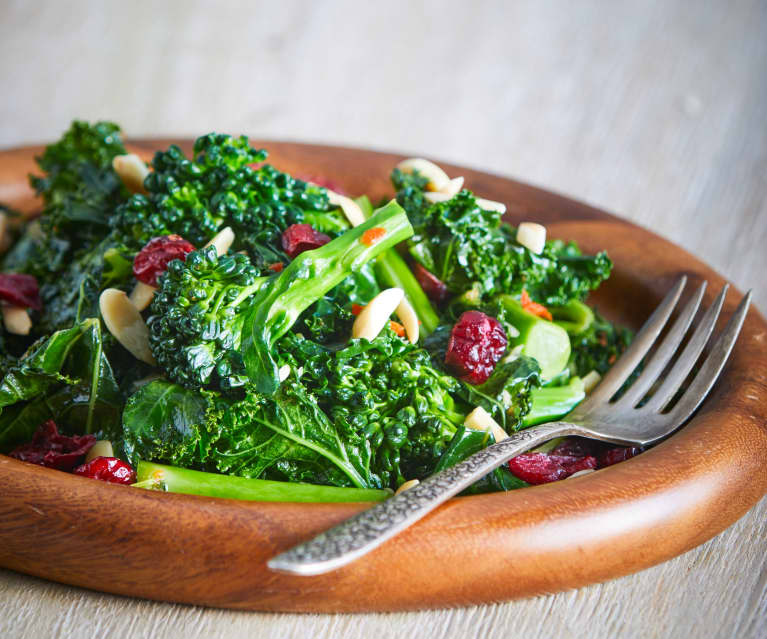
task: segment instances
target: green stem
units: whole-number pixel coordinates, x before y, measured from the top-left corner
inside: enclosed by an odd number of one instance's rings
[[[165,490],[169,492],[254,501],[277,502],[357,502],[382,501],[391,495],[390,491],[381,490],[339,487],[246,478],[198,471],[154,463],[140,460],[137,467],[137,483],[133,486],[143,488]]]
[[[270,353],[273,343],[287,332],[303,310],[330,290],[351,273],[389,248],[412,235],[413,230],[404,211],[395,201],[391,201],[364,223],[350,230],[320,248],[302,253],[251,299],[244,321],[241,350],[246,369],[258,392],[269,395],[278,388],[277,367]],[[367,242],[364,234],[373,229],[380,229],[382,234]]]
[[[406,298],[414,308],[421,325],[421,330],[424,337],[434,331],[440,322],[439,318],[433,306],[409,267],[396,249],[392,247],[376,258],[375,268],[376,276],[381,282],[389,287],[397,287],[403,290]],[[368,197],[364,195],[355,200],[367,219],[373,214],[373,207]]]
[[[550,379],[562,371],[568,363],[571,349],[569,337],[566,331],[555,323],[536,316],[523,309],[519,301],[510,295],[504,294],[498,296],[497,300],[506,312],[506,319],[519,331],[519,335],[509,339],[509,350],[521,344],[523,348],[522,353],[537,360],[541,368],[541,377],[546,380]]]
[[[566,330],[569,335],[578,335],[584,332],[590,327],[594,320],[594,313],[591,308],[581,301],[575,299],[562,306],[551,306],[547,308],[552,314],[555,324]]]
[[[573,377],[566,386],[536,388],[531,391],[532,403],[531,411],[522,419],[523,428],[559,419],[565,416],[577,406],[585,397],[584,385],[580,377]]]

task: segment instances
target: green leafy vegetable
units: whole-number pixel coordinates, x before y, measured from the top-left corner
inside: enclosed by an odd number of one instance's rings
[[[274,342],[287,332],[306,308],[382,251],[408,236],[411,230],[403,211],[396,203],[391,203],[366,222],[320,248],[302,253],[278,274],[263,279],[247,258],[241,255],[218,257],[213,248],[188,254],[185,264],[177,261],[170,264],[152,305],[150,342],[154,356],[172,380],[194,389],[207,385],[227,391],[251,382],[260,393],[271,394],[278,386],[277,367],[271,353]],[[370,228],[383,228],[387,234],[372,246],[361,242],[362,235]]]

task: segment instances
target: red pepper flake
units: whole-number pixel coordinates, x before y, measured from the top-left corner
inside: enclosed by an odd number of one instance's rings
[[[365,306],[354,303],[353,302],[351,311],[353,315],[357,316],[358,315],[364,310]]]
[[[39,294],[39,290],[36,278],[30,275],[17,273],[0,273],[0,300],[7,302],[11,305],[38,310],[42,309],[42,305]]]
[[[88,462],[79,466],[73,470],[74,474],[111,483],[124,484],[133,484],[136,480],[136,474],[132,467],[118,458],[99,456]]]
[[[151,239],[134,258],[133,272],[136,279],[150,286],[157,287],[159,276],[165,272],[169,263],[175,259],[185,260],[187,254],[196,249],[193,245],[178,235],[172,234]]]
[[[54,420],[48,420],[39,426],[33,436],[32,441],[21,445],[10,452],[9,456],[24,461],[60,470],[69,471],[82,462],[89,449],[96,443],[95,435],[71,436],[60,435]]]
[[[281,262],[276,262],[268,265],[269,270],[274,271],[272,272],[278,273],[282,271],[285,265]]]
[[[386,229],[379,227],[375,227],[365,231],[362,236],[361,241],[365,246],[371,246],[381,240],[387,233]]]
[[[405,337],[405,329],[403,325],[395,321],[390,320],[390,326],[393,331],[400,337]]]
[[[523,289],[521,295],[520,300],[523,310],[549,321],[553,321],[553,317],[546,307],[541,304],[532,301],[525,289]]]

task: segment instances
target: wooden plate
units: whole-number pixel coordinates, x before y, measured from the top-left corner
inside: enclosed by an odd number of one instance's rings
[[[693,420],[677,434],[637,458],[577,479],[511,492],[453,499],[427,518],[365,558],[334,573],[315,577],[294,577],[270,573],[265,566],[266,559],[348,517],[366,505],[305,505],[244,502],[150,492],[107,484],[0,457],[0,565],[43,578],[102,591],[145,598],[241,609],[322,612],[437,608],[504,600],[576,587],[637,571],[675,556],[708,540],[742,516],[767,490],[767,323],[752,307],[723,376]],[[615,262],[615,272],[594,299],[609,316],[638,327],[681,273],[709,283],[705,304],[709,304],[725,280],[696,258],[646,230],[591,207],[527,185],[477,171],[444,165],[449,175],[465,175],[467,186],[484,197],[508,203],[510,221],[535,220],[547,225],[550,236],[577,240],[587,252],[606,248]],[[360,150],[288,143],[257,142],[270,150],[274,165],[302,176],[321,175],[334,179],[350,193],[367,193],[377,199],[391,194],[387,174],[401,156]],[[25,184],[37,147],[0,152],[0,200],[32,212],[38,205]],[[133,149],[147,156],[169,140],[136,142]],[[729,316],[742,295],[731,290],[723,314]]]

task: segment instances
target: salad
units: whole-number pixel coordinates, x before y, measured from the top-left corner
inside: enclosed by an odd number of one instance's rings
[[[613,265],[605,252],[585,256],[574,243],[547,239],[544,226],[527,221],[514,228],[501,220],[506,207],[472,192],[462,177],[450,177],[432,162],[413,158],[393,166],[391,197],[381,203],[344,193],[330,181],[343,176],[291,176],[267,163],[267,152],[252,147],[246,138],[212,133],[196,139],[191,157],[174,145],[155,154],[150,164],[127,152],[116,124],[75,122],[59,141],[46,148],[30,181],[44,204],[40,216],[27,220],[5,207],[0,214],[0,296],[3,320],[0,330],[0,451],[18,459],[96,479],[150,489],[259,500],[306,501],[380,500],[516,431],[564,416],[578,404],[628,345],[632,333],[609,322],[583,300],[609,276]],[[476,483],[469,492],[502,491],[553,481],[606,466],[642,451],[566,437],[519,456]]]

